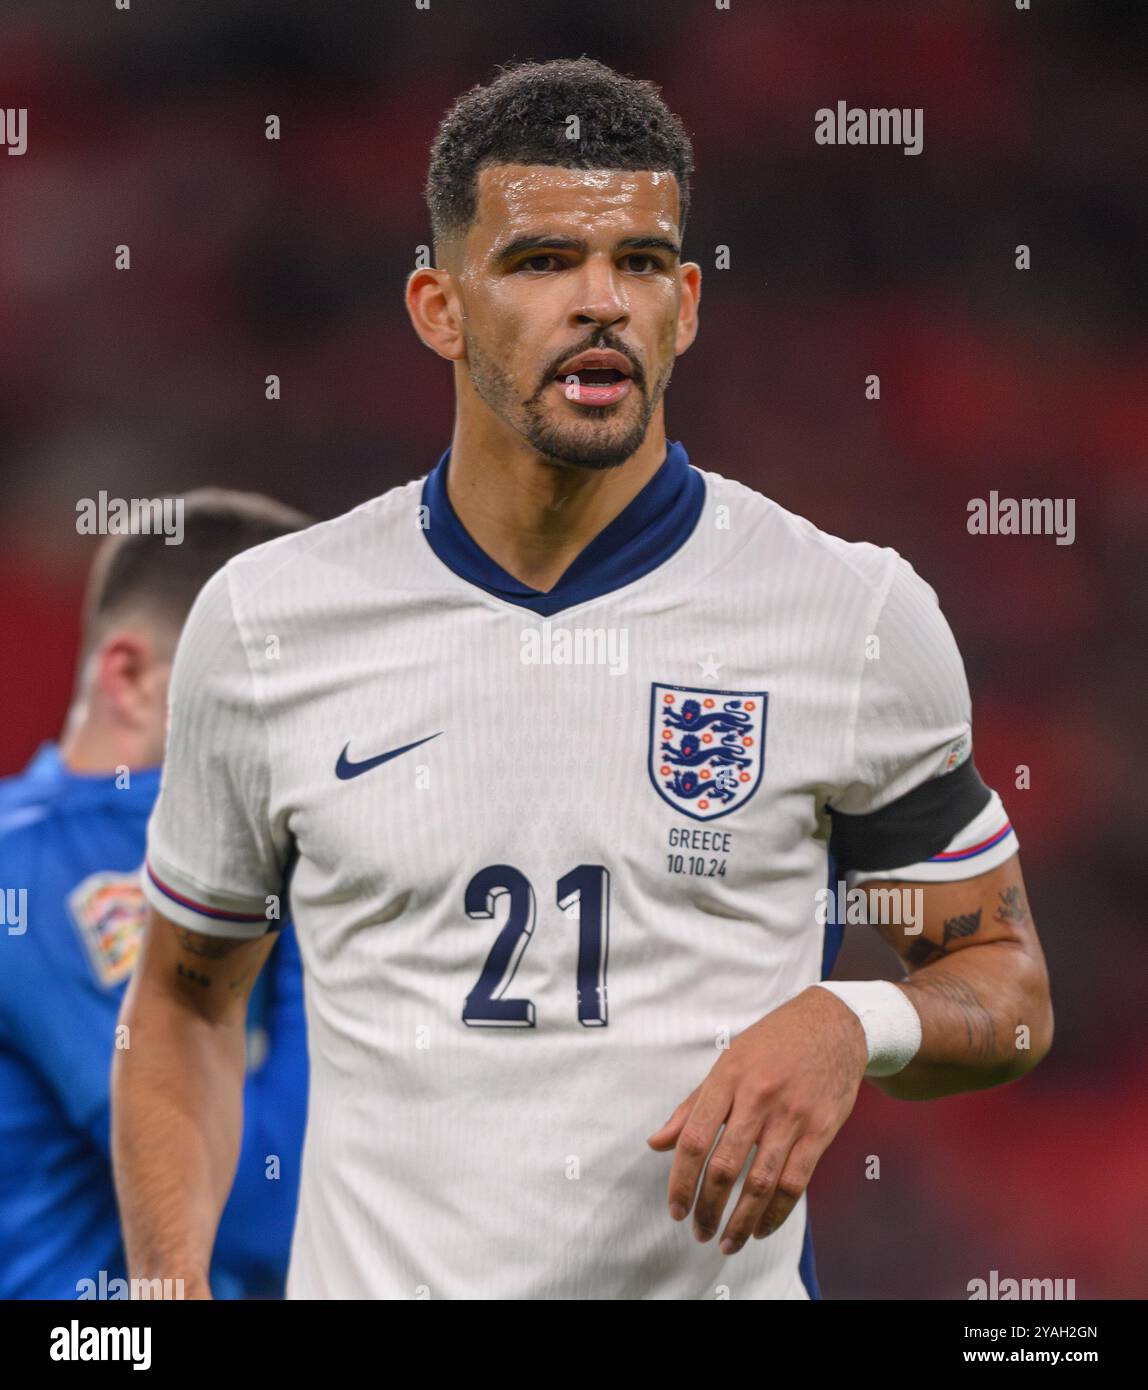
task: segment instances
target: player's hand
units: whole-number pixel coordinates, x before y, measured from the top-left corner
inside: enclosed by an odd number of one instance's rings
[[[658,1152],[676,1148],[667,1191],[672,1218],[684,1221],[697,1195],[693,1230],[698,1240],[707,1241],[716,1233],[732,1190],[753,1146],[758,1148],[721,1242],[723,1253],[734,1254],[752,1236],[761,1238],[778,1229],[806,1190],[816,1165],[852,1110],[868,1059],[864,1032],[856,1015],[832,993],[812,986],[776,1009],[734,1039],[702,1083],[646,1142]]]

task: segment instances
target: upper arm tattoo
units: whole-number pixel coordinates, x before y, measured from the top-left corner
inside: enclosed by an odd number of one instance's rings
[[[868,920],[876,924],[881,935],[903,961],[909,973],[930,965],[978,945],[1009,943],[1029,948],[1035,937],[1026,891],[1016,865],[1008,861],[984,876],[927,886],[922,929],[920,908],[916,918],[882,916],[870,900]],[[891,881],[869,882],[870,891],[902,890],[912,885]]]
[[[949,943],[974,935],[981,926],[982,910],[978,908],[972,911],[944,919],[942,925],[942,943],[937,943],[924,937],[914,941],[902,953],[905,960],[915,967],[926,965],[944,957],[948,952]]]
[[[943,920],[943,941],[946,945],[950,940],[962,938],[976,933],[981,923],[981,909],[977,908],[974,912],[962,914]]]
[[[177,962],[176,972],[179,977],[205,988],[209,988],[212,982],[210,977],[190,966],[186,966],[181,962]]]
[[[922,938],[914,941],[902,954],[905,960],[916,967],[928,964],[943,957],[946,953],[943,948],[926,939]]]
[[[1028,913],[1021,887],[1013,885],[1004,889],[999,893],[1000,903],[995,914],[995,919],[999,922],[1006,925],[1018,925],[1026,920]]]
[[[210,963],[224,959],[239,947],[245,944],[244,940],[217,937],[176,926],[177,939],[183,952],[196,959],[186,963],[181,960],[176,962],[176,975],[202,988],[210,988],[216,979],[215,969]],[[239,977],[241,984],[250,977],[251,969],[250,965]],[[240,987],[234,981],[228,981],[232,988]]]
[[[211,959],[217,959],[228,954],[233,944],[229,940],[195,932],[183,927],[177,927],[177,937],[184,950],[194,955]]]

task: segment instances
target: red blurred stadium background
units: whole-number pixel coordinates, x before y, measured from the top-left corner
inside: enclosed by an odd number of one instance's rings
[[[421,192],[433,128],[454,97],[508,59],[588,55],[657,82],[694,137],[697,162],[686,255],[703,263],[702,331],[668,392],[667,423],[696,464],[744,480],[833,533],[896,547],[936,589],[961,645],[973,690],[977,764],[1011,811],[1053,980],[1058,1032],[1050,1060],[1020,1085],[918,1106],[896,1103],[869,1089],[816,1175],[810,1209],[825,1296],[965,1298],[968,1280],[989,1275],[1075,1278],[1078,1297],[1148,1297],[1148,1063],[1143,699],[1148,609],[1148,388],[1144,46],[1148,11],[1132,4],[893,3],[697,3],[645,0],[575,7],[522,1],[339,6],[248,0],[154,0],[125,12],[52,0],[9,0],[0,24],[1,104],[29,109],[28,154],[0,159],[0,460],[0,588],[4,628],[0,774],[17,770],[59,727],[70,697],[81,588],[95,541],[75,534],[78,498],[149,496],[211,482],[266,491],[325,517],[429,470],[450,439],[451,373],[416,341],[401,307],[402,282],[429,230]],[[924,152],[815,145],[814,110],[837,103],[924,108]],[[1075,498],[1077,541],[967,534],[967,502],[994,489],[1003,497]],[[852,929],[838,975],[896,975],[891,956]],[[282,400],[263,398],[268,373],[282,377]],[[131,246],[131,272],[113,268],[117,245]],[[282,140],[263,138],[267,114],[281,117]],[[867,374],[881,376],[881,401],[864,399]],[[1018,244],[1032,247],[1032,270],[1014,268]],[[718,244],[731,248],[731,269],[712,269]],[[1014,789],[1017,765],[1031,767],[1031,790]],[[863,1176],[869,1154],[881,1156],[880,1181]]]

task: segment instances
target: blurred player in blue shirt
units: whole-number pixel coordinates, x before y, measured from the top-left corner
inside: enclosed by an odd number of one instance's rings
[[[0,1299],[127,1296],[119,1281],[126,1277],[109,1148],[109,1083],[112,1058],[122,995],[136,957],[146,909],[139,882],[149,816],[159,788],[170,668],[180,629],[199,587],[233,554],[309,525],[309,518],[267,498],[219,490],[201,490],[182,499],[182,538],[174,545],[163,533],[113,535],[102,543],[89,584],[75,698],[60,743],[45,743],[22,773],[0,782]],[[243,1146],[234,1185],[220,1224],[211,1275],[215,1297],[281,1297],[295,1215],[308,1077],[300,960],[292,929],[286,925],[265,972],[266,983],[249,1027]]]

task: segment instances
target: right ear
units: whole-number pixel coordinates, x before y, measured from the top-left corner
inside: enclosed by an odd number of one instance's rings
[[[406,283],[405,304],[414,329],[421,341],[442,357],[450,361],[461,361],[465,356],[465,340],[463,330],[463,309],[454,276],[448,271],[424,266],[411,272]]]

